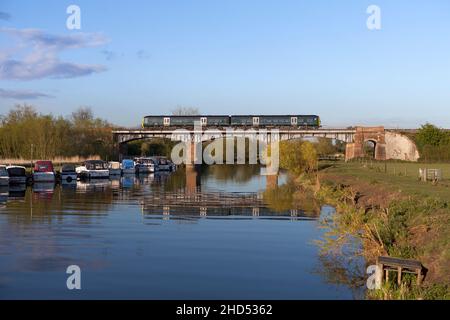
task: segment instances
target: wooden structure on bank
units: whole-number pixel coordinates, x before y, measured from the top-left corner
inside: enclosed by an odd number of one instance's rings
[[[411,273],[417,275],[417,285],[420,285],[422,281],[423,272],[423,267],[420,261],[414,260],[405,259],[380,256],[377,260],[377,265],[381,271],[381,280],[385,277],[387,283],[389,279],[389,272],[393,271],[397,271],[397,283],[400,287],[402,277],[402,273]]]
[[[441,179],[442,181],[442,170],[440,169],[431,169],[423,168],[425,169],[420,168],[419,171],[419,176],[420,180],[426,182],[426,181],[439,182]]]

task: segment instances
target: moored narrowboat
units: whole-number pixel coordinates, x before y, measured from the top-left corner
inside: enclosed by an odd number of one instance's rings
[[[136,166],[136,173],[140,174],[143,173],[152,173],[156,171],[156,168],[157,164],[155,163],[155,159],[151,158],[143,157],[139,158],[136,158],[135,160]]]
[[[61,173],[61,181],[63,184],[67,183],[71,183],[77,180],[77,174],[75,166],[71,164],[66,164],[62,166]]]
[[[0,165],[0,186],[5,186],[9,185],[9,175],[5,165]]]
[[[79,178],[82,179],[109,179],[109,174],[110,176],[108,165],[109,164],[104,161],[100,160],[86,160],[81,166],[77,167],[76,166],[76,171]]]
[[[157,170],[160,171],[170,171],[172,170],[172,166],[170,161],[167,158],[163,157],[158,157],[157,160]]]
[[[110,176],[120,176],[122,174],[122,170],[119,162],[109,162],[108,167],[109,165],[109,172]]]
[[[135,174],[136,170],[134,161],[130,159],[125,159],[123,160],[121,165],[122,169],[122,173],[125,175]]]
[[[26,184],[27,180],[26,173],[26,168],[22,166],[17,166],[11,165],[13,166],[7,166],[7,170],[9,177],[9,184]]]
[[[39,160],[41,161],[36,161],[33,170],[33,182],[54,182],[55,180],[55,176],[54,169],[53,165],[51,161],[45,161]]]

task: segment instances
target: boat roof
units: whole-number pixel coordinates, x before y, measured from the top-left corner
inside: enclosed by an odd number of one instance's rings
[[[100,164],[100,163],[102,164],[107,163],[105,161],[101,160],[87,160],[83,162],[85,163],[96,164]]]
[[[23,166],[14,165],[10,165],[6,167],[8,168],[6,169],[15,168],[27,169]]]
[[[48,160],[38,160],[34,162],[36,163],[34,164],[41,164],[39,165],[48,164],[52,164],[52,161]]]

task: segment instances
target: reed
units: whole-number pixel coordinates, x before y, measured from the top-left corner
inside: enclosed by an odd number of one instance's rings
[[[98,155],[91,155],[93,156],[83,157],[79,156],[63,157],[55,157],[51,159],[35,159],[33,160],[20,158],[14,159],[4,159],[0,158],[0,164],[11,165],[21,165],[28,166],[30,165],[32,161],[41,160],[50,160],[56,165],[61,164],[65,164],[69,163],[74,164],[81,163],[87,160],[101,160],[100,156]]]

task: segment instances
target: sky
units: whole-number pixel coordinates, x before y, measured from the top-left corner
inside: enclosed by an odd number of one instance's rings
[[[0,0],[0,114],[5,114],[16,104],[31,104],[40,112],[66,116],[81,106],[91,107],[95,115],[121,126],[132,127],[140,124],[142,116],[152,114],[170,114],[177,106],[196,107],[204,114],[319,114],[325,127],[342,127],[358,125],[380,125],[397,128],[414,128],[428,122],[450,129],[450,1],[446,0],[371,0],[247,1],[223,0],[108,1],[98,0],[45,1]],[[81,30],[69,30],[65,22],[69,17],[66,11],[71,4],[80,7]],[[367,26],[369,5],[376,5],[380,10],[380,30],[370,30]]]

